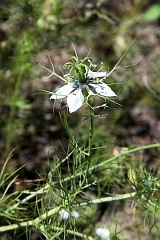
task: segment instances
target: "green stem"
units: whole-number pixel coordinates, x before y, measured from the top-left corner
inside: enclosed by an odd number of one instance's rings
[[[22,200],[15,204],[8,209],[7,208],[7,212],[10,212],[17,208],[19,207],[17,206],[24,204],[33,198],[39,195],[39,194],[43,194],[48,192],[50,187],[51,186],[47,183],[45,186],[36,191],[31,193],[30,195],[26,197]]]
[[[87,166],[86,167],[84,178],[81,185],[82,187],[86,181],[88,174],[90,166],[92,155],[92,149],[93,141],[93,137],[94,127],[93,129],[94,121],[94,112],[92,107],[91,106],[91,101],[92,100],[88,99],[89,112],[90,116],[90,124],[89,137],[88,152]]]
[[[78,205],[83,206],[90,204],[97,204],[105,202],[110,202],[119,200],[123,200],[132,198],[136,196],[137,194],[138,196],[137,192],[131,192],[133,193],[120,194],[109,197],[100,198],[98,199],[90,200],[86,202],[83,202]]]
[[[114,161],[117,160],[123,156],[127,156],[132,154],[146,149],[155,148],[160,148],[160,144],[156,143],[158,144],[153,144],[136,148],[129,150],[125,152],[121,153],[117,156],[111,157],[113,158],[108,159],[105,161],[96,165],[96,166],[91,167],[90,166],[88,171],[92,171],[98,169],[98,168],[103,166],[106,165],[106,164]],[[37,195],[45,192],[48,191],[49,187],[49,184],[46,184],[46,185],[37,191],[28,196],[21,201],[16,204],[9,209],[9,211],[10,211],[17,208],[20,204],[23,204],[27,202],[31,199]],[[65,182],[70,181],[70,180],[75,178],[75,176],[68,176],[70,177],[66,177],[63,181]],[[78,175],[77,173],[77,177],[82,175],[81,171]],[[55,184],[57,183],[56,181]]]
[[[58,207],[53,209],[52,209],[49,211],[36,218],[36,219],[23,222],[17,223],[18,224],[13,224],[6,226],[4,226],[0,227],[0,232],[5,232],[11,230],[15,230],[21,228],[32,226],[32,227],[35,226],[35,227],[39,224],[44,220],[45,220],[55,214],[60,210],[60,207]]]
[[[74,230],[65,229],[65,230],[68,234],[72,235],[85,239],[89,240],[93,240],[95,239],[90,236],[88,236],[85,234],[83,234],[79,232],[77,232]],[[51,227],[52,230],[56,232],[58,231],[63,232],[64,232],[64,228],[60,227]],[[42,224],[39,229],[43,232],[45,231],[45,228]]]
[[[89,152],[88,150],[89,162],[91,159],[92,155],[92,151],[93,137],[93,132],[94,118],[94,114],[93,110],[91,106],[89,106],[90,114],[90,125],[89,140]],[[89,103],[90,105],[90,102]]]
[[[36,219],[23,222],[15,224],[7,225],[9,226],[4,226],[0,227],[0,232],[4,232],[12,230],[15,230],[20,228],[35,227],[37,226],[48,218],[55,214],[59,211],[61,207],[57,207],[53,209],[52,209],[47,212],[43,214],[37,218]],[[98,199],[91,200],[86,202],[83,202],[79,204],[76,205],[78,206],[82,206],[90,204],[96,204],[104,202],[110,202],[120,200],[131,199],[137,195],[137,193],[135,192],[131,192],[133,193],[121,194],[110,197],[106,197]],[[87,237],[84,235],[78,235],[81,237]],[[55,228],[56,230],[56,227]],[[71,231],[70,232],[71,234]]]
[[[155,143],[157,144],[154,144],[143,146],[136,148],[128,150],[125,151],[116,156],[110,158],[94,166],[90,167],[89,167],[88,171],[91,172],[94,170],[98,170],[101,167],[106,166],[106,164],[113,162],[121,158],[121,157],[128,156],[137,152],[152,148],[160,148],[160,143]],[[64,182],[69,181],[70,181],[70,180],[75,178],[75,176],[69,176],[71,177],[66,177],[64,180]],[[76,177],[78,177],[82,175],[82,172],[79,173],[78,172]]]

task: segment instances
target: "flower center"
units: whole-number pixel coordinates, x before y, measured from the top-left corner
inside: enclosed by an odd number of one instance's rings
[[[82,89],[86,87],[87,85],[87,83],[83,83],[79,81],[75,81],[73,85],[73,88],[78,88]]]

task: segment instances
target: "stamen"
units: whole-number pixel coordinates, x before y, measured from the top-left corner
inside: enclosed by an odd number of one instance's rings
[[[86,87],[88,85],[85,83],[78,82],[78,85],[80,89],[82,89]]]

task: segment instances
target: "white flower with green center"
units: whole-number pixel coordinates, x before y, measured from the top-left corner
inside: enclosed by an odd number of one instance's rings
[[[94,94],[89,87],[93,87],[98,94],[99,95],[103,97],[115,97],[116,95],[107,84],[100,82],[99,84],[97,78],[103,78],[107,76],[106,73],[107,72],[93,72],[90,70],[89,70],[86,78],[82,81],[76,80],[72,80],[68,82],[68,84],[63,86],[53,94],[50,98],[51,100],[54,99],[61,99],[65,97],[67,97],[67,103],[69,110],[70,113],[74,112],[82,106],[84,101],[83,90],[84,89],[86,89],[88,93],[88,95],[94,95]]]

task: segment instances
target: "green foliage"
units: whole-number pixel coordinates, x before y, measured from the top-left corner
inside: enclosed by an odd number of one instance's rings
[[[155,21],[159,19],[160,17],[160,4],[153,4],[146,12],[144,15],[144,19],[147,21]]]

